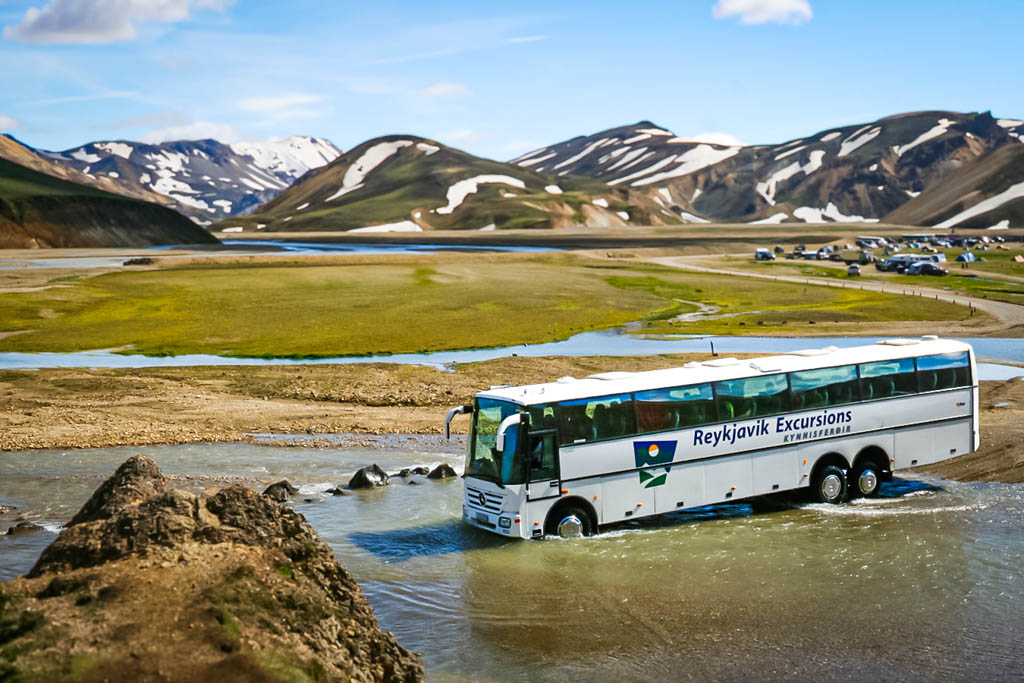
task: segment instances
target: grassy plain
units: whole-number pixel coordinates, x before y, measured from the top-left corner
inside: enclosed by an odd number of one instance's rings
[[[937,302],[924,308],[909,298],[858,291],[693,274],[653,265],[562,254],[434,254],[397,257],[331,257],[205,261],[170,268],[110,273],[31,291],[0,295],[0,351],[69,351],[112,348],[153,355],[203,353],[242,356],[314,357],[394,353],[522,344],[562,339],[584,330],[607,328],[642,319],[652,331],[695,333],[870,334],[880,331],[863,327],[871,322],[962,321],[970,315],[966,308]],[[676,316],[697,310],[693,302],[710,304],[735,317],[696,321],[675,321]]]

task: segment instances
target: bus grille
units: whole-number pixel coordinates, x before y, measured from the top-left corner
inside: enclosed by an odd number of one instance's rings
[[[501,512],[503,506],[504,496],[503,494],[486,491],[469,486],[465,486],[467,506],[475,509],[482,510],[496,514]]]

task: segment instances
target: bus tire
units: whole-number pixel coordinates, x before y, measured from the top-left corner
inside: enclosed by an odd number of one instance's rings
[[[856,466],[852,473],[849,484],[851,497],[874,497],[878,495],[880,487],[882,475],[875,463],[871,461],[866,461]]]
[[[847,494],[847,482],[844,470],[836,465],[828,465],[821,468],[816,475],[815,479],[812,483],[811,492],[815,501],[823,503],[834,504],[842,502]]]
[[[589,513],[579,504],[568,504],[557,507],[548,514],[546,533],[550,535],[559,536],[563,538],[577,538],[583,536],[591,536],[595,531],[595,526]]]

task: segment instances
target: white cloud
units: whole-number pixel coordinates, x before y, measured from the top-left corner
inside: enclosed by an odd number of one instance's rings
[[[719,132],[705,132],[692,136],[684,137],[687,141],[700,142],[718,145],[731,146],[742,146],[743,144],[737,137],[729,133]]]
[[[132,91],[107,91],[85,95],[78,95],[30,101],[23,103],[30,106],[42,106],[111,99],[140,99],[139,93]]]
[[[14,130],[19,127],[20,122],[16,119],[10,116],[0,114],[0,131],[4,131],[9,132]]]
[[[269,97],[249,98],[238,101],[239,108],[248,112],[278,112],[300,106],[320,103],[324,100],[324,96],[313,94],[297,93]]]
[[[813,15],[809,0],[717,0],[712,10],[713,16],[718,19],[738,17],[741,23],[746,24],[776,23],[797,25],[810,21]]]
[[[240,142],[243,138],[239,131],[229,124],[218,124],[210,122],[202,121],[188,124],[168,127],[147,132],[140,136],[140,141],[148,143],[156,143],[180,140],[195,140],[211,138],[226,143]]]
[[[136,39],[139,25],[149,23],[172,23],[188,19],[192,9],[209,9],[222,11],[232,4],[234,0],[54,0],[40,9],[28,8],[19,24],[3,28],[3,38],[24,43],[51,44],[73,43],[82,44],[100,44]]]
[[[504,44],[518,44],[536,42],[545,40],[549,37],[542,35],[533,35],[529,36],[520,36],[507,38],[500,41]]]
[[[439,82],[421,90],[420,94],[427,96],[434,97],[459,96],[468,95],[470,91],[464,84],[452,82]]]

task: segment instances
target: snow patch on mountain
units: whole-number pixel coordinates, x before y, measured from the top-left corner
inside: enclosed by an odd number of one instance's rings
[[[228,145],[237,154],[251,157],[258,167],[278,176],[284,176],[294,179],[313,169],[318,168],[336,159],[341,153],[333,144],[326,140],[305,136],[294,136],[284,139],[272,139],[260,142],[242,142]]]
[[[557,153],[551,153],[541,157],[528,159],[516,163],[520,166],[527,167],[537,164],[550,159],[557,156]]]
[[[791,155],[799,152],[806,149],[807,145],[802,145],[789,150],[775,156],[773,160],[777,161],[781,160]]]
[[[821,168],[821,161],[826,154],[820,150],[816,150],[810,154],[810,158],[807,163],[803,165],[799,162],[795,162],[773,173],[767,180],[758,183],[756,188],[759,195],[765,199],[769,206],[775,206],[775,190],[779,183],[789,179],[801,172],[808,175]]]
[[[623,140],[623,144],[633,144],[633,143],[649,139],[653,136],[649,133],[642,133],[633,137]]]
[[[677,156],[676,160],[679,164],[676,168],[656,174],[650,177],[633,182],[631,186],[635,187],[659,182],[672,178],[684,176],[711,165],[718,163],[738,154],[742,147],[732,147],[720,148],[705,144],[701,144]]]
[[[1000,119],[996,121],[997,125],[1003,128],[1013,128],[1017,126],[1024,125],[1024,121],[1004,119]]]
[[[838,138],[841,136],[841,132],[837,131],[834,131],[823,136],[820,140],[820,142],[829,142]]]
[[[829,202],[825,209],[821,209],[809,207],[801,207],[793,211],[793,216],[808,223],[827,223],[826,218],[836,222],[855,222],[876,223],[880,220],[876,218],[867,218],[857,215],[844,215],[833,202]]]
[[[948,228],[959,224],[971,218],[995,209],[1011,201],[1024,197],[1024,181],[1013,185],[1002,192],[985,199],[944,221],[937,224],[935,228]]]
[[[609,139],[603,138],[588,146],[581,152],[555,165],[552,169],[559,169],[574,163],[588,155],[596,149],[604,144]]]
[[[752,221],[748,224],[754,225],[761,224],[779,224],[789,217],[787,213],[783,212],[773,214],[772,216],[763,219]]]
[[[366,176],[382,163],[400,150],[413,144],[410,140],[400,140],[398,141],[378,143],[365,151],[347,170],[343,178],[342,185],[339,190],[325,200],[329,202],[362,187]]]
[[[417,149],[423,152],[428,156],[432,155],[440,150],[440,146],[433,145],[423,142],[419,142],[416,146]]]
[[[911,149],[927,141],[945,134],[948,130],[955,122],[946,118],[938,119],[937,125],[919,136],[909,144],[900,146],[896,150],[897,156],[901,156]]]
[[[99,162],[103,158],[98,155],[85,152],[83,148],[70,153],[71,157],[80,161],[91,164]]]
[[[111,154],[119,156],[127,160],[129,159],[133,150],[132,146],[125,143],[117,142],[110,142],[106,143],[97,143],[94,147],[108,152]]]
[[[848,137],[841,143],[840,150],[837,156],[844,157],[877,137],[882,131],[881,127],[877,127],[871,128],[870,125],[863,127]]]
[[[608,208],[609,204],[607,200],[603,198],[597,198],[593,200],[592,199],[592,203],[603,208]]]
[[[394,223],[370,226],[348,230],[347,232],[354,233],[374,233],[397,232],[422,232],[422,228],[411,221],[406,220]]]
[[[449,188],[446,195],[448,202],[446,206],[436,209],[438,214],[451,214],[458,206],[462,204],[466,197],[478,191],[479,185],[487,183],[500,183],[510,185],[525,190],[525,184],[522,180],[505,175],[480,175],[474,177],[458,181]]]
[[[562,194],[562,189],[557,185],[548,185],[544,188],[547,193],[558,195]],[[521,184],[520,187],[524,187]]]

